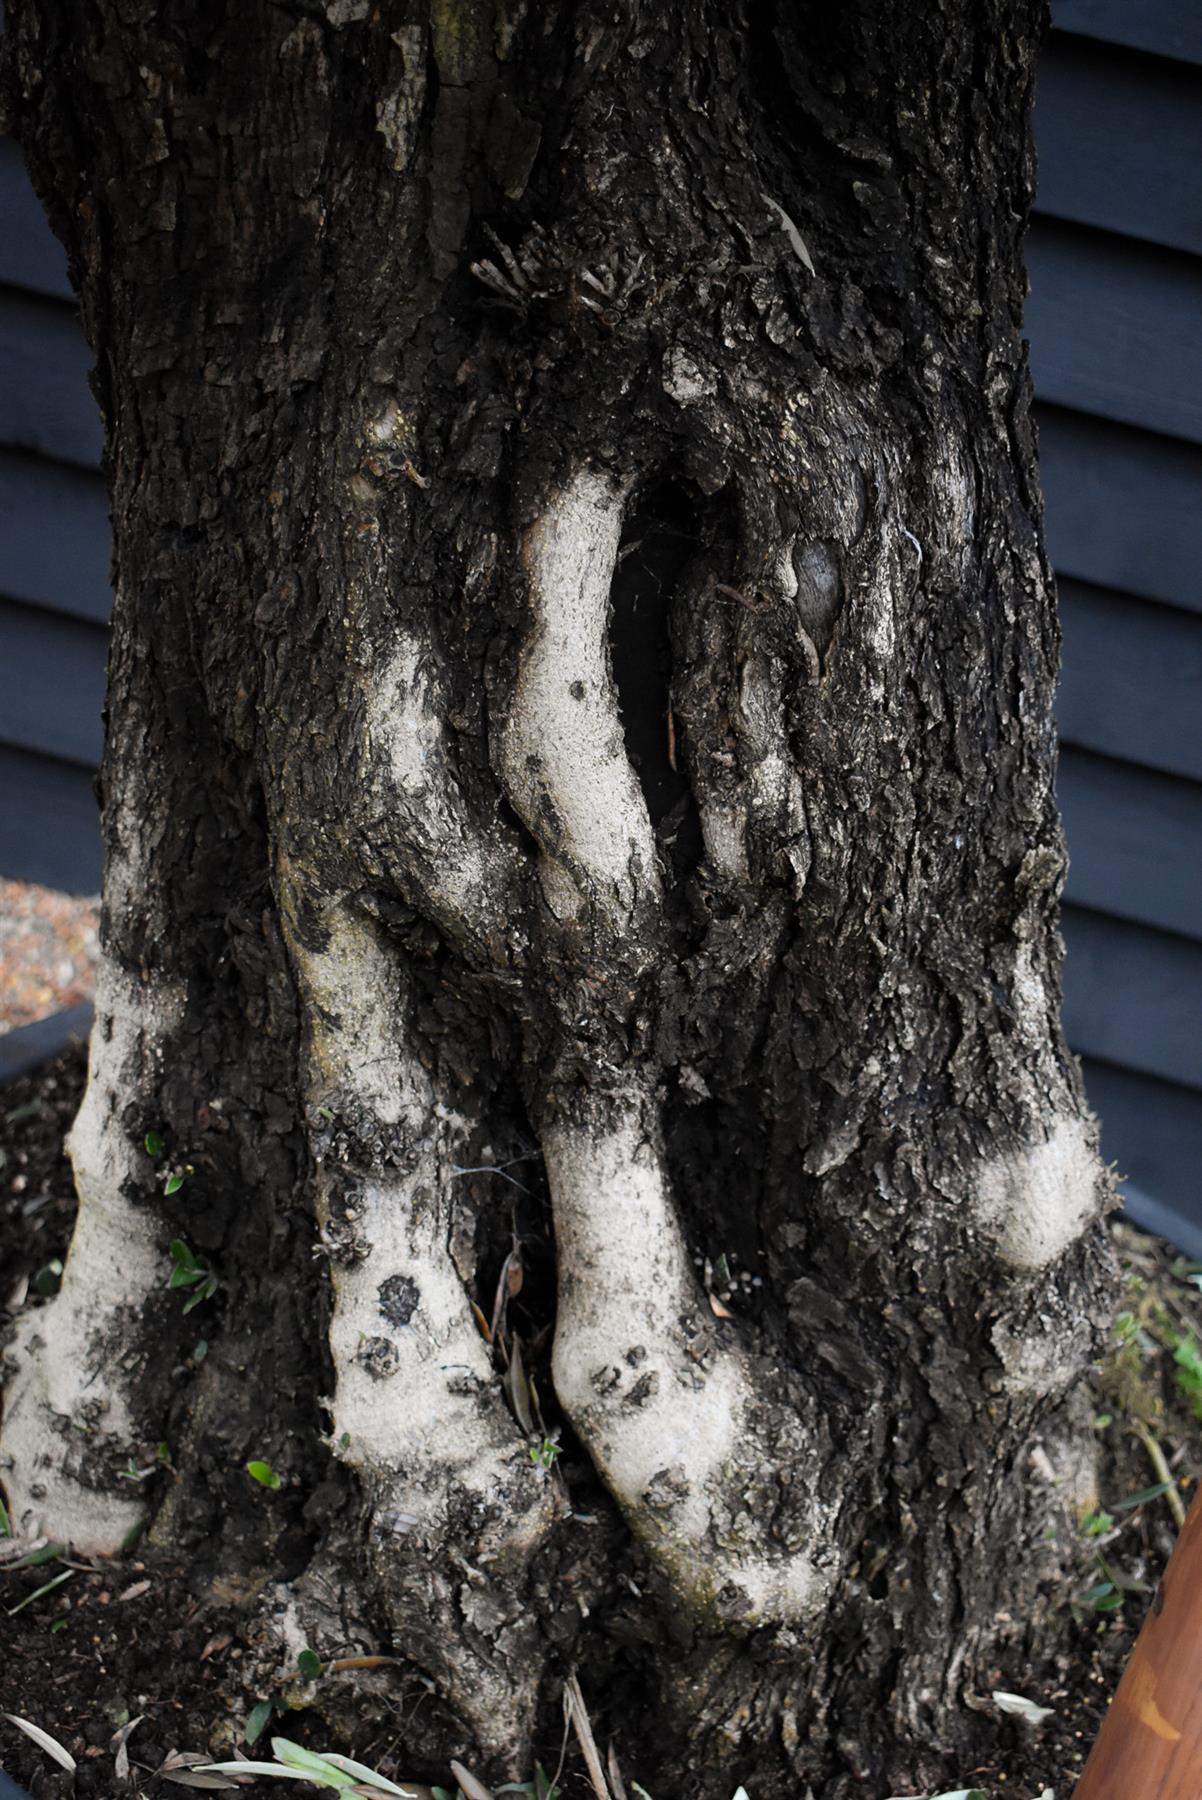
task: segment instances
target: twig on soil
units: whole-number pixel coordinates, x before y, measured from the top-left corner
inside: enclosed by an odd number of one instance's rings
[[[573,1673],[565,1683],[564,1700],[565,1710],[575,1732],[598,1800],[613,1800],[577,1677]]]
[[[1178,1532],[1184,1527],[1186,1514],[1183,1502],[1159,1441],[1143,1421],[1137,1419],[1134,1423],[1133,1430],[1143,1444],[1159,1482],[1165,1484],[1164,1497],[1173,1516]]]

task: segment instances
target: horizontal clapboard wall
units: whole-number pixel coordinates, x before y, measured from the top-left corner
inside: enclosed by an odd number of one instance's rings
[[[1059,716],[1063,746],[1060,792],[1072,858],[1063,928],[1068,949],[1066,1023],[1134,1213],[1202,1253],[1202,762],[1202,144],[1202,6],[1174,0],[1059,0],[1041,71],[1036,117],[1041,187],[1029,248],[1031,291],[1027,320],[1037,392],[1049,548],[1060,579],[1065,650]],[[0,144],[0,870],[83,892],[98,885],[98,845],[91,780],[99,750],[108,591],[108,532],[97,417],[62,260],[10,143]]]
[[[1056,29],[1043,57],[1035,116],[1040,168],[1037,215],[1030,239],[1031,294],[1027,315],[1037,396],[1049,548],[1060,579],[1065,648],[1058,721],[1063,745],[1059,789],[1071,856],[1064,924],[1067,952],[1065,1022],[1133,1215],[1202,1256],[1202,615],[1202,6],[1174,0],[1052,0]]]
[[[99,756],[109,605],[109,525],[104,484],[98,468],[101,450],[100,421],[88,387],[89,353],[79,328],[62,251],[49,229],[11,140],[0,139],[0,874],[79,892],[95,892],[100,880],[100,852],[93,778]]]

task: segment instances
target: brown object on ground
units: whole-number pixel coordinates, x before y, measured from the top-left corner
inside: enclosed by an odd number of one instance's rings
[[[1202,1508],[1195,1497],[1174,1553],[1158,1585],[1153,1603],[1075,1793],[1075,1800],[1195,1800],[1202,1791],[1202,1632],[1199,1628],[1202,1605]]]
[[[99,901],[94,897],[76,897],[31,884],[0,879],[0,1033],[20,1027],[92,998],[98,947]]]

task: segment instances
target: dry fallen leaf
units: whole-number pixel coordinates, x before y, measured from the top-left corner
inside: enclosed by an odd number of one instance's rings
[[[128,1738],[146,1715],[139,1715],[126,1723],[110,1740],[109,1750],[115,1759],[115,1776],[120,1781],[128,1781],[130,1773],[130,1766],[127,1745]]]
[[[452,1759],[449,1765],[467,1800],[494,1800],[490,1790],[462,1764]]]
[[[993,1701],[997,1708],[1004,1713],[1021,1718],[1025,1722],[1033,1726],[1037,1726],[1053,1715],[1054,1709],[1042,1706],[1028,1698],[1000,1690],[994,1690],[992,1696]]]
[[[196,1772],[208,1763],[209,1758],[197,1753],[172,1751],[156,1772],[158,1776],[174,1784],[194,1789],[213,1791],[232,1791],[247,1785],[247,1781],[222,1775]]]
[[[152,1585],[150,1579],[144,1579],[133,1584],[118,1595],[119,1602],[131,1601],[140,1597],[149,1591]]]
[[[38,1726],[16,1715],[6,1713],[1,1716],[21,1731],[35,1743],[60,1766],[70,1772],[74,1772],[77,1766],[74,1758],[55,1738]]]
[[[206,1660],[228,1648],[233,1642],[232,1633],[218,1633],[209,1639],[200,1654],[199,1660]]]

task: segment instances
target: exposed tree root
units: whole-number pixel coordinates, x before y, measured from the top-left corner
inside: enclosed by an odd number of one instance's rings
[[[68,1142],[79,1198],[77,1221],[59,1292],[48,1306],[27,1316],[10,1351],[12,1369],[5,1386],[0,1468],[14,1530],[27,1538],[47,1533],[86,1554],[113,1554],[143,1521],[146,1509],[136,1485],[120,1478],[157,1437],[157,1421],[148,1417],[147,1373],[154,1359],[148,1305],[165,1288],[169,1267],[165,1237],[152,1209],[131,1198],[150,1184],[150,1165],[129,1125],[149,1074],[157,1077],[165,1043],[180,1010],[180,996],[160,983],[126,976],[106,957],[100,968],[86,1095]]]
[[[805,1478],[805,1422],[767,1398],[728,1328],[720,1328],[693,1274],[668,1189],[652,1102],[635,1091],[610,1105],[559,1119],[544,1139],[555,1210],[560,1282],[554,1361],[556,1393],[634,1529],[694,1615],[715,1627],[742,1628],[801,1619],[817,1608],[829,1587],[819,1510]]]

